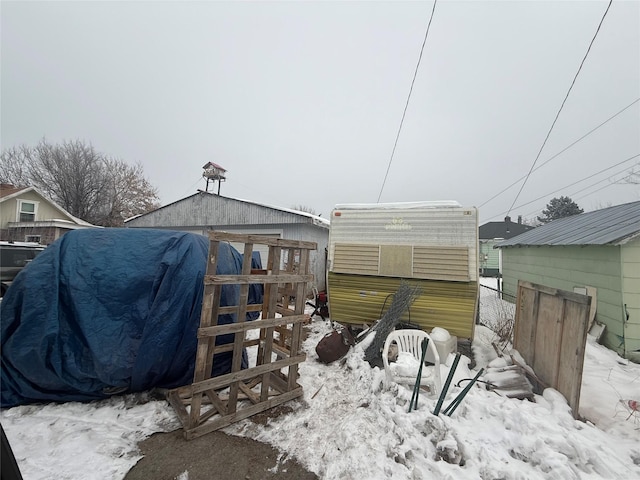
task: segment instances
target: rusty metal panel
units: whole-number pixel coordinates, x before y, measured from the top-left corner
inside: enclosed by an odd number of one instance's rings
[[[518,284],[514,346],[544,384],[557,390],[564,395],[572,409],[574,417],[578,416],[581,383],[591,300],[588,296],[521,281]]]

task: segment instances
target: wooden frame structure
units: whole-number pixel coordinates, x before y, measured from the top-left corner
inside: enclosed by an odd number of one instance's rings
[[[211,231],[209,235],[210,242],[206,274],[204,280],[204,290],[193,383],[169,391],[168,398],[183,424],[185,439],[192,439],[213,431],[302,395],[302,388],[298,383],[298,364],[306,360],[306,354],[301,351],[302,325],[311,318],[304,314],[307,286],[314,278],[309,272],[309,252],[317,248],[317,243],[279,239],[265,236],[245,235]],[[242,271],[240,275],[216,275],[220,242],[244,243]],[[215,377],[211,375],[216,354],[233,351],[230,373]],[[265,270],[251,270],[251,259],[255,244],[269,246],[269,254]],[[239,285],[238,305],[221,305],[222,289],[225,285]],[[242,353],[244,348],[258,345],[256,365],[242,370]],[[249,287],[256,284],[263,284],[263,304],[248,305]],[[234,343],[215,345],[216,336],[235,333]],[[225,314],[236,314],[236,323],[218,325],[218,317]],[[247,312],[262,312],[259,320],[245,321]],[[258,338],[248,339],[246,333],[251,330],[259,330]]]

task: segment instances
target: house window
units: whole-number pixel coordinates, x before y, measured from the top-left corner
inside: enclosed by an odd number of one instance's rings
[[[36,202],[24,201],[20,200],[18,205],[19,211],[19,222],[34,222],[36,215],[36,206],[37,206]]]
[[[25,238],[25,242],[31,242],[40,243],[41,239],[41,235],[26,235]]]

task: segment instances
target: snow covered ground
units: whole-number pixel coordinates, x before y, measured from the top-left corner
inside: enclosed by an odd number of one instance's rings
[[[315,319],[304,345],[309,358],[301,366],[300,382],[304,388],[304,401],[290,403],[295,410],[261,426],[246,419],[225,429],[227,433],[246,436],[270,444],[289,454],[324,479],[516,479],[640,479],[640,413],[629,409],[628,400],[640,400],[640,366],[625,360],[588,338],[579,413],[588,421],[575,421],[563,396],[549,388],[532,402],[503,398],[476,384],[451,416],[432,414],[437,400],[421,394],[417,409],[407,412],[413,390],[393,384],[385,387],[384,372],[363,361],[363,344],[355,346],[343,360],[326,366],[318,362],[314,347],[329,330],[329,324]],[[150,399],[148,393],[113,397],[101,402],[20,406],[1,411],[0,418],[25,479],[121,479],[140,457],[135,444],[153,433],[171,431],[182,427],[166,401]],[[444,406],[448,405],[465,384],[455,387],[459,380],[472,377],[497,356],[490,344],[495,335],[487,327],[477,326],[473,347],[476,364],[472,371],[465,357],[460,363]],[[509,315],[510,305],[504,305],[490,289],[482,288],[482,323],[492,325],[500,315]],[[449,356],[449,366],[442,367],[442,379],[446,378],[453,355]],[[189,479],[186,471],[180,480]]]

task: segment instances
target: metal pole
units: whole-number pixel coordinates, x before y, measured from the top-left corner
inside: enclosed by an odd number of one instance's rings
[[[440,394],[436,407],[434,411],[434,415],[438,415],[450,384],[453,378],[454,373],[456,369],[462,353],[457,352],[451,368],[448,375],[444,386]]]

